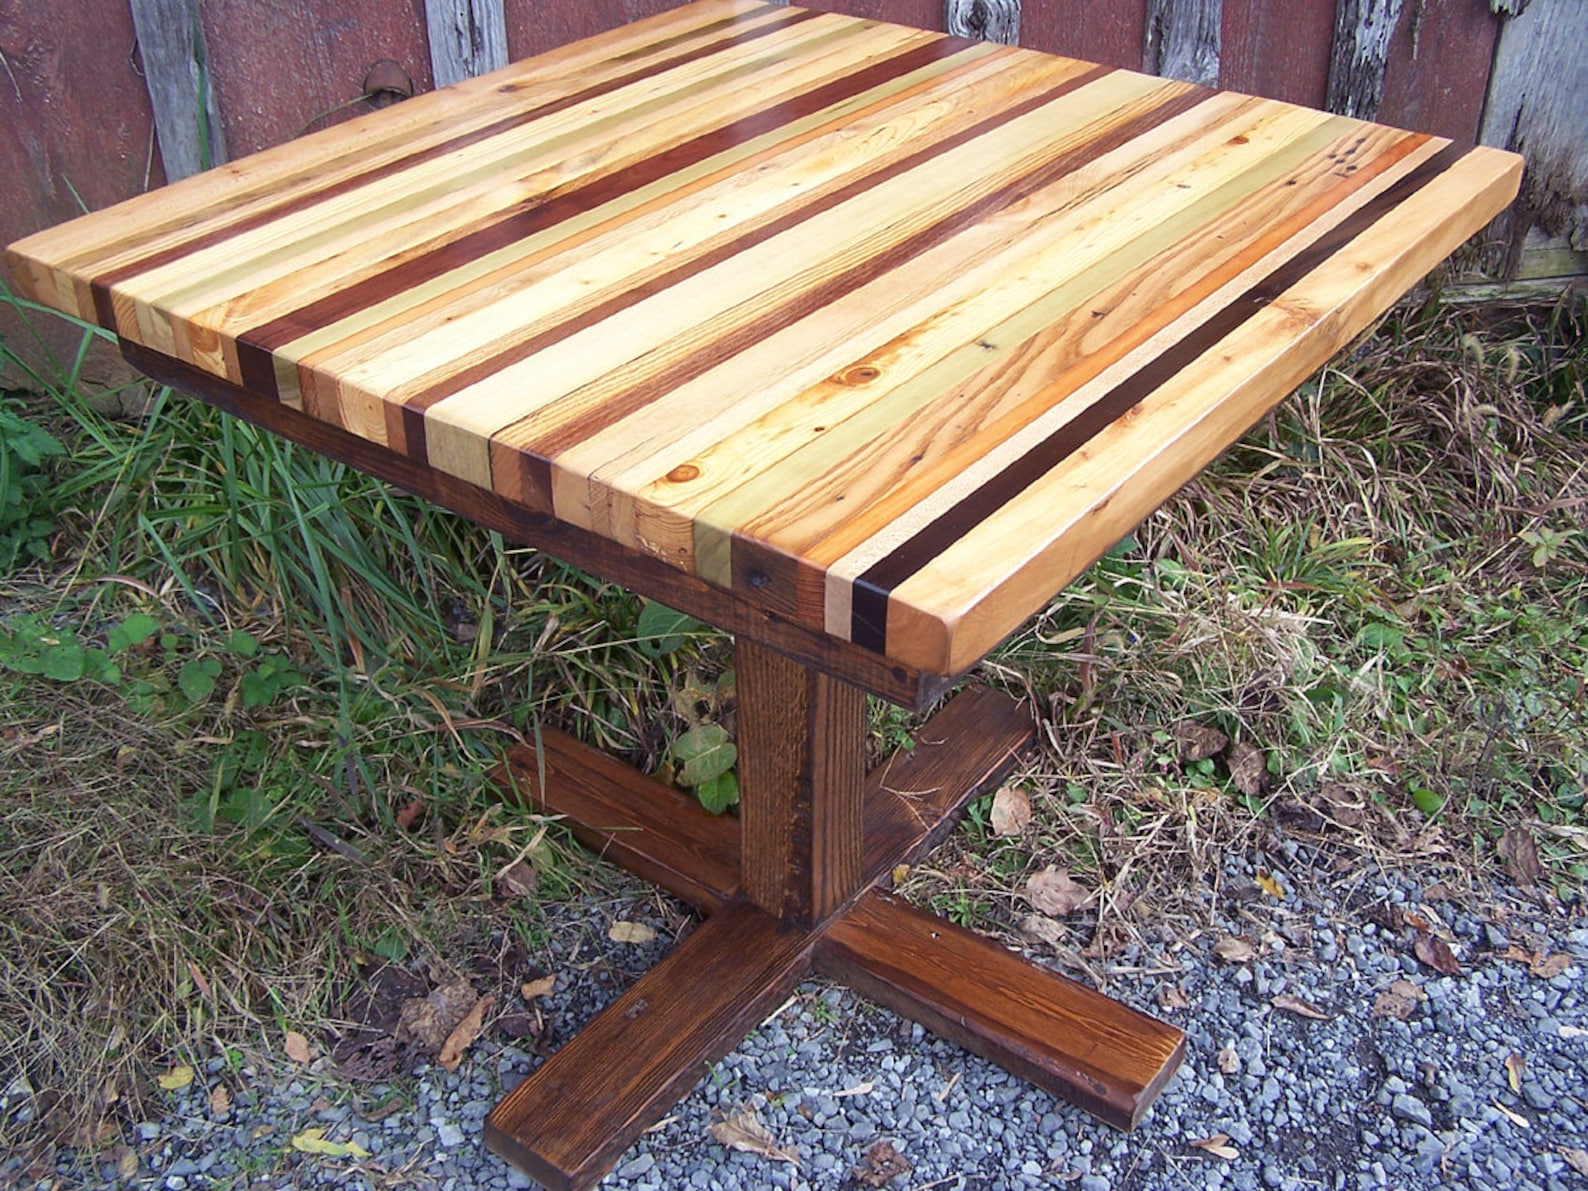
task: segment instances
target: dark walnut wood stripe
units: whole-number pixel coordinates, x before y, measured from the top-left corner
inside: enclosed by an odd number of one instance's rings
[[[874,564],[854,584],[850,641],[882,653],[887,646],[887,605],[892,591],[954,542],[1090,441],[1107,426],[1122,417],[1184,367],[1201,356],[1438,175],[1447,170],[1470,150],[1452,143],[1373,198],[1323,236],[1239,296],[1209,320],[1097,400],[1018,460]]]

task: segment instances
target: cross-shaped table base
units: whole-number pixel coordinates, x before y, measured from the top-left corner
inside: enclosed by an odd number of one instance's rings
[[[543,811],[565,816],[583,843],[709,915],[672,952],[504,1099],[486,1120],[486,1144],[549,1188],[592,1187],[630,1145],[814,970],[833,978],[1121,1128],[1131,1128],[1177,1067],[1184,1051],[1184,1034],[884,892],[893,868],[919,856],[941,839],[969,798],[1001,779],[1032,734],[1028,718],[1012,699],[985,687],[964,690],[930,720],[916,744],[863,777],[864,699],[860,692],[741,640],[736,647],[744,799],[740,821],[711,815],[691,799],[558,732],[543,732],[542,749],[516,748],[497,777],[504,789]]]

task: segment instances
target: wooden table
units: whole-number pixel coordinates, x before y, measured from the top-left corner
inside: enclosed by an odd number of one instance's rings
[[[922,708],[1509,201],[1519,184],[1519,158],[1292,106],[990,44],[744,0],[705,0],[248,158],[23,240],[6,253],[21,292],[117,332],[128,359],[150,375],[736,634],[743,806],[739,819],[711,817],[689,800],[558,734],[508,757],[503,783],[578,824],[584,839],[709,915],[673,952],[500,1104],[486,1123],[488,1144],[549,1186],[586,1187],[814,967],[1122,1127],[1133,1125],[1182,1057],[1182,1034],[889,896],[886,874],[937,841],[967,798],[999,777],[1031,734],[1027,714],[1006,697],[974,686],[946,704],[914,752],[864,772],[865,693]]]

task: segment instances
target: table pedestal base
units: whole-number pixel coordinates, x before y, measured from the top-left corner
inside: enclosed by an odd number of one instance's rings
[[[568,820],[583,843],[709,915],[668,956],[561,1048],[494,1109],[484,1125],[487,1146],[549,1188],[581,1189],[594,1185],[632,1143],[781,1002],[807,973],[818,970],[1122,1129],[1133,1126],[1176,1068],[1184,1052],[1184,1034],[880,890],[894,867],[926,852],[950,829],[965,801],[1003,777],[1032,733],[1027,718],[1009,698],[984,687],[955,696],[926,726],[915,749],[899,754],[864,778],[862,881],[831,913],[814,921],[769,913],[749,900],[741,884],[739,825],[704,811],[697,802],[560,733],[544,732],[541,751],[516,747],[496,778],[508,795]]]

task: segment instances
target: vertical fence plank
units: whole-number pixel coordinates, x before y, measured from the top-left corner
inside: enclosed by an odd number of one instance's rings
[[[946,0],[944,19],[946,31],[956,36],[1015,45],[1020,43],[1021,0]]]
[[[226,160],[222,127],[209,82],[198,0],[129,0],[152,107],[162,161],[168,181],[188,176]]]
[[[445,86],[504,66],[508,63],[506,23],[502,0],[425,0],[425,16],[429,39],[432,70],[436,86]]]
[[[1405,0],[1339,0],[1331,59],[1327,103],[1329,110],[1367,120],[1375,119],[1382,100],[1385,75],[1392,40],[1401,16]]]
[[[1143,51],[1144,68],[1159,75],[1208,86],[1218,86],[1220,71],[1222,21],[1222,0],[1149,0]]]
[[[1535,2],[1521,15],[1507,20],[1500,33],[1480,140],[1524,153],[1529,158],[1520,196],[1510,215],[1508,273],[1516,274],[1526,234],[1535,227],[1580,252],[1588,251],[1588,73],[1583,70],[1583,47],[1588,44],[1588,4]]]
[[[1500,20],[1485,2],[1409,5],[1390,44],[1377,120],[1387,124],[1467,141],[1477,139]]]

